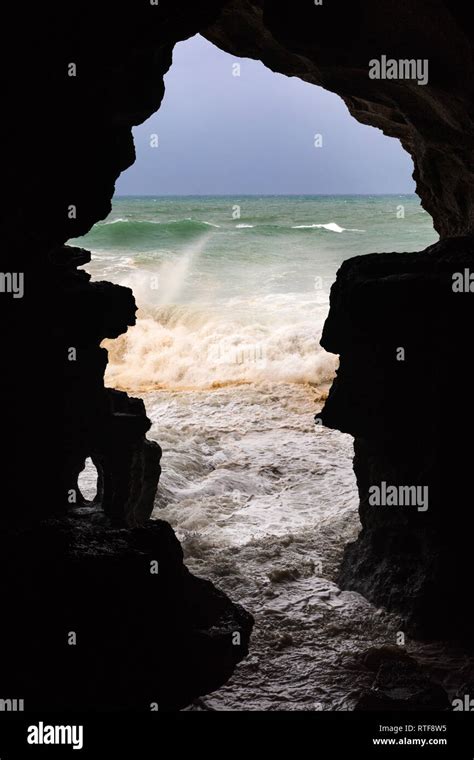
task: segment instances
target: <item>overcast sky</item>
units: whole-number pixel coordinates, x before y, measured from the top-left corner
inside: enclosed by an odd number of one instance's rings
[[[246,59],[237,59],[223,52],[201,37],[197,36],[175,46],[172,66],[165,79],[166,91],[160,110],[134,131],[137,162],[118,179],[116,193],[121,195],[208,194],[338,194],[412,193],[415,189],[412,174],[412,162],[397,140],[384,136],[379,130],[361,125],[352,118],[340,98],[313,85],[272,72],[261,63]],[[240,63],[240,76],[233,76],[235,63]],[[322,147],[315,147],[315,135],[321,135]]]

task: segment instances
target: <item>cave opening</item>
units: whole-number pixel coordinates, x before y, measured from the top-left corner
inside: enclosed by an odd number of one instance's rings
[[[243,661],[231,682],[203,704],[240,709],[342,709],[354,687],[372,686],[364,707],[412,709],[434,703],[444,711],[458,688],[472,681],[472,662],[414,644],[410,635],[472,640],[472,621],[465,611],[470,592],[472,519],[470,450],[464,443],[471,421],[469,354],[473,308],[468,293],[453,289],[453,277],[472,270],[473,187],[472,144],[472,37],[466,11],[449,2],[403,4],[382,0],[337,4],[281,4],[255,0],[211,0],[206,4],[132,3],[100,24],[96,4],[69,5],[54,15],[55,35],[47,33],[52,19],[43,6],[10,8],[7,37],[18,40],[13,57],[5,46],[5,153],[3,319],[5,360],[2,375],[4,414],[2,573],[7,625],[2,628],[4,694],[22,694],[29,709],[142,709],[151,699],[173,710],[226,684],[237,662]],[[132,291],[112,281],[132,283],[139,303],[143,224],[137,226],[119,255],[98,251],[97,235],[123,237],[125,230],[115,213],[107,220],[116,180],[135,161],[132,131],[170,98],[160,105],[173,47],[199,32],[231,55],[227,86],[248,89],[247,62],[242,61],[240,78],[231,71],[242,55],[340,95],[354,118],[399,140],[414,160],[417,191],[441,238],[434,246],[429,219],[418,206],[389,205],[377,235],[359,252],[370,226],[330,213],[292,221],[326,226],[286,232],[287,264],[299,263],[293,242],[299,236],[326,245],[350,243],[349,257],[339,270],[321,341],[342,360],[322,414],[329,431],[312,429],[313,398],[302,422],[300,399],[275,390],[251,404],[219,404],[231,386],[214,389],[214,406],[224,409],[218,421],[207,391],[153,388],[164,406],[152,405],[146,383],[136,390],[136,375],[155,383],[157,370],[146,337],[156,334],[156,315],[168,312],[168,348],[176,345],[176,327],[182,337],[182,361],[168,363],[172,376],[207,373],[201,350],[179,321],[191,304],[177,303],[179,288],[167,303],[152,303],[148,322],[139,314],[134,382],[125,383],[124,340],[111,350],[106,389],[103,381],[107,358],[99,343],[123,334],[136,318]],[[429,486],[429,508],[423,512],[373,508],[362,497],[359,508],[364,529],[338,560],[350,523],[323,512],[325,493],[314,483],[340,486],[341,453],[334,429],[354,435],[354,471],[362,492],[375,483]],[[260,495],[261,528],[274,518],[272,490],[290,476],[278,461],[297,467],[302,450],[306,456],[297,476],[278,491],[285,534],[220,544],[236,527],[234,514],[249,522]],[[150,270],[144,290],[160,297],[185,280],[227,230],[208,226],[209,241],[189,257],[173,254],[159,278]],[[105,480],[103,509],[74,509],[77,479],[87,453],[102,465]],[[187,165],[207,154],[203,141],[213,122],[198,127],[183,107],[208,95],[222,113],[230,108],[201,78],[182,98],[185,131],[194,148]],[[429,82],[369,78],[369,62],[385,55],[394,60],[429,60]],[[254,338],[236,344],[237,363],[219,346],[208,352],[217,369],[266,371]],[[400,695],[398,672],[389,661],[405,635],[406,652],[447,687],[444,695],[416,674]],[[163,475],[155,516],[168,515],[183,537],[188,562],[202,578],[183,570],[180,545],[167,521],[149,520],[160,469],[160,448],[150,437],[144,402],[145,397],[155,437],[164,444]],[[312,122],[304,137],[312,147],[306,165],[327,156],[333,135]],[[184,142],[175,149],[159,127],[146,155],[171,156],[174,176]],[[291,525],[302,484],[314,481],[306,517],[321,516],[317,524]],[[253,145],[247,131],[225,134],[232,158],[244,165]],[[226,485],[229,511],[217,513],[192,471],[207,478],[208,495]],[[354,165],[362,155],[368,172],[381,163],[378,152],[362,153],[354,138],[344,164]],[[288,140],[271,153],[270,186],[297,140]],[[56,647],[58,631],[68,631],[72,621],[82,627],[79,648]],[[307,291],[327,302],[325,272],[310,272]],[[244,264],[253,281],[264,283],[254,247]],[[229,219],[231,203],[224,218],[247,243],[259,232]],[[255,124],[264,96],[245,106],[248,126]],[[302,124],[293,100],[280,99],[280,111]],[[233,599],[244,603],[257,619],[249,657],[245,659],[253,620]],[[237,469],[243,436],[254,456]],[[100,220],[82,249],[64,243],[88,232]],[[158,558],[163,574],[151,579],[147,561]],[[240,650],[230,642],[229,623],[242,634]],[[402,625],[395,631],[383,609],[401,616]],[[214,162],[230,178],[229,164],[219,156]],[[323,461],[314,442],[334,450]],[[203,508],[193,524],[192,504],[200,499]],[[286,315],[279,299],[273,327]],[[280,442],[282,458],[269,451],[268,443]],[[172,501],[178,487],[190,506]],[[381,606],[377,616],[372,606],[348,589]],[[269,491],[250,489],[256,477]],[[233,202],[245,189],[229,187]],[[419,223],[426,225],[426,237],[418,238]],[[395,364],[399,347],[407,360]],[[202,535],[203,521],[215,534]],[[267,132],[278,133],[278,117]],[[185,234],[196,238],[186,219]],[[200,221],[220,222],[200,213]],[[113,388],[130,387],[132,396]]]
[[[354,121],[338,97],[312,85],[271,72],[258,62],[233,57],[199,37],[176,45],[173,64],[165,80],[167,91],[161,109],[135,131],[137,161],[118,181],[111,214],[80,241],[94,254],[87,268],[96,282],[104,279],[132,288],[138,307],[137,324],[115,340],[104,340],[109,356],[105,385],[143,398],[152,426],[147,436],[163,447],[162,472],[153,515],[171,523],[183,545],[187,564],[196,573],[211,580],[258,616],[252,658],[270,650],[273,672],[262,680],[258,707],[280,704],[269,696],[283,669],[305,668],[306,675],[290,684],[291,702],[320,710],[340,700],[347,684],[327,690],[318,703],[307,685],[317,670],[320,683],[327,680],[335,661],[329,653],[335,625],[352,626],[350,649],[385,639],[387,623],[380,623],[369,603],[341,594],[335,581],[343,547],[358,534],[357,492],[352,465],[352,437],[313,423],[314,415],[322,409],[337,367],[337,357],[322,350],[318,340],[328,311],[330,289],[342,260],[374,250],[418,250],[436,239],[430,221],[413,192],[410,161],[398,142]],[[221,708],[244,703],[250,681],[260,678],[250,660],[211,702]],[[192,94],[204,80],[209,85],[198,108]],[[344,633],[337,635],[336,655],[348,644]],[[319,655],[314,658],[314,636],[322,640]],[[320,617],[328,617],[328,628],[321,637]],[[241,89],[225,98],[233,84]],[[245,184],[255,174],[256,185]]]

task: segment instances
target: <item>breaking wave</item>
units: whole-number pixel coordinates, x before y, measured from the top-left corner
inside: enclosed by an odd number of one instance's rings
[[[114,341],[103,341],[109,351],[109,364],[107,372],[107,382],[115,387],[140,392],[162,389],[211,389],[225,386],[252,383],[306,383],[319,386],[332,382],[337,366],[337,357],[324,351],[320,346],[314,317],[308,316],[308,308],[319,306],[305,299],[299,300],[300,317],[290,322],[287,315],[295,313],[295,296],[265,296],[257,303],[242,299],[233,299],[219,308],[217,304],[164,305],[140,308],[137,325]],[[260,318],[249,321],[243,319],[241,315],[256,310]]]
[[[165,221],[149,220],[134,220],[120,217],[112,220],[96,224],[86,238],[89,246],[98,250],[132,248],[143,250],[150,250],[175,244],[185,243],[212,229],[226,231],[226,227],[211,221],[189,218]],[[322,224],[302,224],[294,225],[263,223],[253,224],[246,222],[242,222],[235,224],[229,223],[229,229],[235,230],[253,230],[257,233],[262,233],[266,235],[274,233],[293,234],[297,231],[314,230],[321,230],[340,233],[345,232],[364,232],[364,230],[347,228],[342,227],[334,222]]]

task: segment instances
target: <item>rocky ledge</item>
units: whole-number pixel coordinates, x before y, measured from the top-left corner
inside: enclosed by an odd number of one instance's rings
[[[464,606],[470,594],[473,531],[471,447],[466,439],[473,424],[471,349],[470,333],[474,310],[474,276],[471,284],[469,272],[474,271],[474,239],[468,237],[446,239],[419,253],[387,253],[356,257],[343,263],[331,293],[330,311],[321,342],[327,350],[340,354],[340,367],[321,417],[324,424],[355,436],[354,468],[359,489],[362,530],[356,542],[347,546],[340,574],[341,587],[358,591],[376,603],[402,614],[408,631],[424,636],[445,636],[462,639],[472,635],[473,623]]]
[[[2,608],[9,611],[3,619],[0,635],[1,651],[9,653],[2,663],[0,698],[24,699],[25,710],[100,710],[178,710],[194,699],[225,684],[237,664],[247,653],[253,618],[208,581],[193,576],[184,566],[181,547],[168,523],[157,520],[133,529],[112,527],[109,518],[93,507],[80,507],[63,518],[47,520],[33,528],[0,533],[0,576],[2,580]]]

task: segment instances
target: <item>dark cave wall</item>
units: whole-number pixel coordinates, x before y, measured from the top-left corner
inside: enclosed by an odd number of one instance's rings
[[[473,618],[466,611],[466,600],[470,593],[474,514],[470,506],[472,490],[471,448],[468,439],[474,413],[470,400],[472,380],[472,344],[470,333],[473,317],[472,293],[455,293],[452,289],[452,274],[473,267],[474,243],[472,237],[446,239],[419,253],[389,253],[355,257],[344,262],[331,293],[331,306],[321,342],[328,351],[340,352],[341,360],[337,378],[321,416],[324,424],[355,435],[354,469],[360,496],[361,534],[346,550],[339,577],[342,587],[356,590],[376,603],[402,613],[405,630],[418,636],[472,639]],[[370,487],[384,483],[398,487],[415,486],[425,489],[426,504],[402,506],[370,503]],[[398,359],[400,347],[405,353],[403,361]]]
[[[104,388],[103,377],[107,359],[100,340],[119,335],[134,323],[136,306],[131,291],[106,283],[93,283],[78,267],[88,262],[88,252],[64,244],[108,215],[116,177],[135,161],[131,128],[159,109],[174,44],[200,31],[228,53],[261,59],[270,68],[321,85],[341,95],[356,118],[402,140],[414,159],[418,192],[448,248],[452,268],[470,261],[474,216],[473,175],[472,40],[462,4],[437,0],[338,2],[284,4],[238,0],[195,3],[174,0],[92,3],[87,0],[58,7],[30,2],[10,7],[1,49],[2,101],[2,272],[25,273],[25,294],[21,300],[0,292],[3,365],[0,380],[4,449],[0,474],[2,483],[1,544],[17,546],[17,556],[41,538],[43,527],[34,525],[54,515],[47,531],[50,546],[64,533],[73,547],[74,521],[65,515],[72,507],[68,497],[86,456],[93,456],[103,475],[105,520],[92,511],[94,551],[88,551],[86,539],[72,555],[66,547],[57,551],[74,582],[78,560],[88,578],[91,557],[101,567],[102,552],[118,559],[116,596],[127,572],[126,555],[135,553],[134,529],[149,516],[160,471],[160,447],[145,440],[149,425],[142,402]],[[457,435],[469,426],[467,376],[442,373],[435,357],[440,333],[453,369],[469,356],[468,299],[461,312],[431,270],[446,267],[447,247],[424,253],[412,287],[416,255],[368,257],[343,267],[333,294],[323,345],[341,354],[341,369],[322,417],[325,423],[356,435],[356,472],[361,490],[363,533],[347,552],[341,581],[433,630],[439,585],[446,608],[450,589],[466,590],[465,564],[453,561],[463,554],[470,528],[466,455]],[[364,503],[368,481],[391,477],[429,479],[435,507],[426,523],[373,514]],[[224,681],[246,649],[252,621],[227,599],[225,612],[211,601],[205,624],[224,631],[221,664],[210,680],[201,675],[181,688],[187,699]],[[182,570],[168,576],[154,602],[147,584],[135,583],[142,614],[152,602],[162,626],[168,629],[163,657],[172,673],[174,633],[185,619],[188,631],[203,622],[187,607],[190,591],[175,580]],[[368,60],[381,55],[430,59],[430,80],[427,86],[367,78]],[[23,609],[17,624],[27,626],[25,588],[7,566],[8,598]],[[398,304],[414,303],[400,329],[379,298],[387,282],[394,315]],[[393,340],[416,346],[403,369],[392,365]],[[449,406],[444,426],[433,424],[428,402],[440,405],[440,394]],[[242,632],[242,650],[226,650],[231,626]],[[51,578],[39,555],[37,584],[47,588]],[[159,537],[150,541],[151,557],[164,551]],[[211,663],[216,642],[211,633],[204,647]],[[78,512],[77,535],[89,518],[87,510]],[[98,608],[100,598],[92,582],[86,589]],[[160,661],[147,670],[147,683],[164,663]],[[71,346],[77,350],[76,362],[67,360]],[[119,552],[114,531],[123,531]],[[145,626],[153,645],[152,619]],[[87,633],[90,651],[94,650],[92,629]],[[70,63],[77,67],[76,76],[67,76]],[[399,546],[413,546],[410,557]],[[120,659],[123,641],[112,656]],[[353,311],[347,323],[347,302]],[[362,290],[368,300],[354,297]]]

